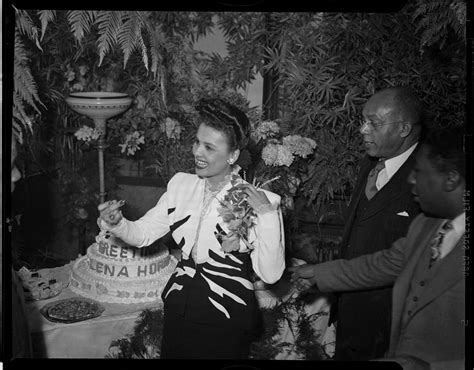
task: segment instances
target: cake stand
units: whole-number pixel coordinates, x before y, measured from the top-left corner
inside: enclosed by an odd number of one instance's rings
[[[126,94],[115,92],[73,92],[65,99],[67,104],[76,112],[91,118],[94,122],[96,128],[99,132],[99,137],[97,146],[98,152],[100,191],[100,201],[102,204],[105,200],[104,163],[104,156],[106,129],[106,120],[124,112],[130,107],[133,99]]]

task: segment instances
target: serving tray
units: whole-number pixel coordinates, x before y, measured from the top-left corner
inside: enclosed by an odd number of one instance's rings
[[[40,313],[48,320],[52,322],[63,323],[72,323],[92,319],[101,316],[105,309],[101,304],[94,300],[80,297],[70,298],[51,302],[45,305],[40,309]]]

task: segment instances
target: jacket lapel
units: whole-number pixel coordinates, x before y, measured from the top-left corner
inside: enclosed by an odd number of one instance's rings
[[[410,186],[407,181],[415,160],[415,150],[400,168],[383,188],[378,192],[374,196],[368,203],[367,211],[362,214],[362,219],[366,219],[373,216],[384,209],[386,205],[392,202],[402,194],[410,191]],[[401,192],[400,189],[404,189]]]
[[[363,163],[362,162],[360,173],[355,185],[352,193],[349,207],[347,217],[344,228],[343,233],[341,244],[343,248],[346,248],[349,241],[350,233],[355,217],[357,209],[359,202],[365,191],[365,186],[367,177],[372,168],[376,166],[376,160],[369,159],[371,158],[367,156]]]

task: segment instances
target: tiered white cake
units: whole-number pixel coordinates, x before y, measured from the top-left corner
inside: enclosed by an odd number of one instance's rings
[[[72,273],[70,279],[70,286],[73,292],[89,298],[104,302],[117,303],[138,303],[155,301],[159,299],[162,291],[177,263],[177,259],[170,254],[166,246],[153,246],[142,248],[131,247],[108,232],[102,231],[96,237],[96,242],[89,247],[86,255],[77,259],[73,265]]]

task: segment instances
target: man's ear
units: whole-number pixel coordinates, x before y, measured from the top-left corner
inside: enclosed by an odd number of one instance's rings
[[[460,174],[457,170],[453,169],[447,173],[444,182],[444,190],[451,192],[452,191],[457,189],[461,184],[463,180]]]
[[[401,126],[400,132],[400,136],[404,138],[408,136],[409,136],[413,129],[413,125],[411,123],[407,122],[403,122]]]

